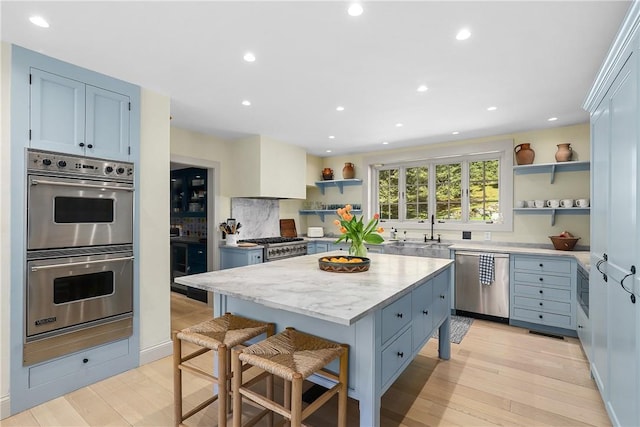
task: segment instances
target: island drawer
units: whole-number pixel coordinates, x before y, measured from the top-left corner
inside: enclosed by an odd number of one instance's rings
[[[514,310],[514,314],[516,318],[534,323],[565,328],[572,328],[572,317],[568,315],[562,315],[539,311],[530,310],[516,307]]]
[[[382,309],[382,342],[383,344],[397,333],[402,328],[410,322],[412,318],[411,313],[411,294],[407,294],[386,307]]]
[[[571,304],[566,302],[561,302],[536,298],[530,298],[519,296],[515,296],[514,301],[516,307],[528,308],[534,310],[556,313],[561,314],[571,315]]]
[[[542,274],[531,273],[527,273],[516,271],[514,274],[514,280],[517,282],[522,282],[533,283],[543,285],[562,287],[571,288],[571,276],[561,276]]]
[[[516,283],[514,287],[515,296],[525,296],[547,300],[552,300],[566,302],[571,302],[571,291],[562,289],[548,288],[541,286],[532,286]]]
[[[432,307],[433,281],[429,281],[412,291],[412,311],[413,321],[412,325],[413,343],[414,350],[419,349],[427,338],[433,327],[433,312]]]
[[[400,370],[403,366],[411,361],[413,357],[411,342],[411,329],[408,329],[390,344],[382,353],[381,376],[381,380],[383,387],[391,379],[393,378],[394,374]]]
[[[558,273],[570,275],[572,265],[570,260],[560,260],[543,257],[536,257],[516,256],[514,262],[515,269],[520,270],[527,270],[548,273]]]

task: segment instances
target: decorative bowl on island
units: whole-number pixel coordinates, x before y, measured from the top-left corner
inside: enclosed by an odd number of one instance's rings
[[[351,273],[364,272],[368,270],[370,266],[370,259],[365,257],[347,256],[340,256],[338,257],[323,257],[319,259],[319,268],[324,271],[339,273]]]

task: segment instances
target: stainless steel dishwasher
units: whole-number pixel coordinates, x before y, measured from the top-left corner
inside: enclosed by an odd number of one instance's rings
[[[493,253],[494,261],[495,277],[493,283],[486,285],[480,283],[479,266],[481,252],[456,251],[455,260],[455,305],[456,313],[463,315],[481,315],[475,316],[503,322],[508,321],[509,313],[509,254]]]

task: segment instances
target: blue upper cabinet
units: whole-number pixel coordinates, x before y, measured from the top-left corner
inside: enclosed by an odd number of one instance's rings
[[[30,100],[30,124],[31,136],[30,147],[35,148],[112,159],[129,160],[129,144],[130,102],[129,96],[107,90],[68,78],[37,69],[31,68]]]
[[[86,154],[96,157],[129,159],[129,147],[130,97],[94,86],[86,85],[86,125],[85,129],[86,143]]]

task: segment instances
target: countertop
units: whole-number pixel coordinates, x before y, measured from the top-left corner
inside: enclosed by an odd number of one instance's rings
[[[351,325],[361,318],[409,292],[427,279],[446,269],[453,261],[448,259],[444,259],[378,254],[369,254],[371,265],[369,271],[360,273],[333,273],[320,270],[318,266],[318,255],[314,254],[265,263],[180,277],[175,279],[177,283],[196,288],[255,302],[268,307],[285,310],[344,325]],[[345,254],[339,251],[326,252],[326,256]]]
[[[177,243],[198,244],[206,244],[208,239],[204,238],[187,236],[176,236],[174,237],[170,236],[170,242]]]
[[[475,243],[456,243],[449,246],[449,249],[454,250],[464,250],[482,252],[501,252],[513,254],[538,255],[568,257],[573,257],[585,269],[589,272],[590,264],[590,251],[560,251],[560,250],[520,246],[505,246]]]

